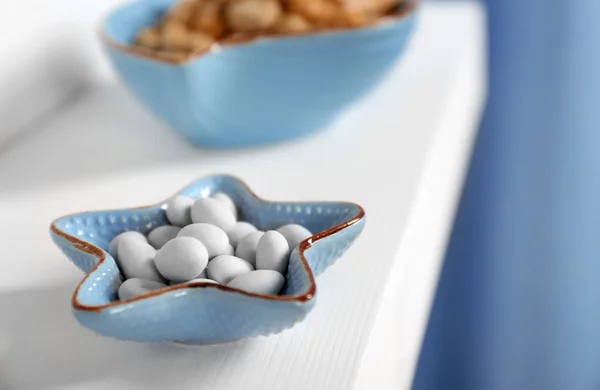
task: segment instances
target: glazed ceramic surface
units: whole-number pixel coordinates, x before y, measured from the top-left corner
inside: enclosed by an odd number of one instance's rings
[[[107,251],[111,239],[124,231],[135,230],[146,234],[155,227],[167,224],[165,213],[165,203],[144,208],[115,211],[87,212],[63,217],[53,222],[50,229],[53,240],[69,259],[86,274],[72,297],[73,314],[81,324],[101,334],[123,340],[144,341],[175,341],[198,344],[211,344],[280,332],[305,318],[315,304],[317,290],[314,277],[323,272],[339,258],[358,236],[364,227],[365,215],[361,207],[351,203],[325,203],[321,202],[291,203],[268,202],[258,198],[240,180],[227,176],[220,175],[203,178],[178,193],[195,198],[205,197],[215,192],[226,192],[236,203],[240,211],[240,219],[248,221],[262,230],[274,229],[288,223],[299,223],[316,234],[301,243],[291,255],[286,284],[281,296],[267,296],[246,293],[220,285],[200,283],[185,286],[174,286],[125,301],[117,301],[117,290],[123,279],[114,260]]]
[[[110,15],[103,26],[103,40],[112,63],[123,81],[140,101],[166,123],[194,144],[209,147],[237,147],[263,144],[291,139],[323,129],[346,107],[375,86],[393,65],[405,48],[415,24],[414,5],[404,14],[383,21],[372,27],[284,38],[261,38],[247,43],[230,45],[181,63],[175,63],[143,55],[129,47],[140,29],[154,23],[175,0],[146,0],[124,6]]]

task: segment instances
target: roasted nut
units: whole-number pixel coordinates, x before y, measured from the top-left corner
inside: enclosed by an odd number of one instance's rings
[[[312,22],[324,27],[352,27],[365,25],[382,16],[396,4],[399,0],[286,0],[289,8],[293,12],[302,15]]]
[[[157,29],[153,28],[146,28],[139,33],[136,40],[136,44],[145,48],[153,50],[159,49],[161,46],[161,37],[160,33]]]
[[[220,0],[203,0],[198,3],[195,13],[190,21],[190,28],[194,31],[203,32],[212,36],[213,38],[218,39],[224,36],[226,32],[226,26],[222,16],[223,5]]]
[[[361,12],[354,11],[344,10],[336,20],[336,22],[332,25],[335,27],[358,27],[366,25],[373,21],[375,19],[370,14]]]
[[[226,7],[226,18],[228,26],[235,32],[259,32],[267,30],[273,26],[278,20],[282,12],[281,3],[277,0],[236,0],[228,3]]]
[[[188,50],[195,52],[201,52],[209,49],[214,42],[213,37],[205,33],[201,32],[191,32],[188,36]]]
[[[170,21],[163,26],[162,31],[162,46],[167,49],[172,51],[181,50],[187,50],[188,46],[188,32],[186,27],[184,24],[174,21]]]
[[[339,17],[341,9],[340,5],[330,0],[287,0],[287,3],[289,10],[304,17],[310,21],[320,25],[327,25],[334,22],[337,16]]]
[[[165,22],[178,22],[186,25],[194,14],[197,6],[197,1],[193,0],[185,0],[180,2],[176,5],[170,9],[165,18]]]
[[[164,17],[153,27],[142,30],[136,38],[135,44],[146,50],[150,50],[179,59],[208,49],[217,40],[225,39],[229,42],[248,39],[248,33],[269,34],[295,34],[332,28],[343,28],[364,26],[389,13],[393,8],[404,0],[181,0],[178,4],[170,9]]]
[[[282,15],[274,26],[273,28],[273,32],[281,34],[291,34],[304,32],[309,31],[312,27],[310,23],[306,19],[300,15],[296,14],[287,13]]]
[[[386,13],[390,11],[394,6],[398,4],[398,0],[341,0],[344,9],[348,10],[348,11],[361,13],[367,17],[371,16],[372,17],[381,16]]]

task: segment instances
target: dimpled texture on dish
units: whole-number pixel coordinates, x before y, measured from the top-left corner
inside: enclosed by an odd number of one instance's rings
[[[240,219],[250,222],[262,230],[274,229],[285,224],[296,223],[307,227],[315,235],[301,243],[292,254],[282,297],[270,297],[236,291],[225,286],[198,283],[185,286],[173,286],[145,296],[121,302],[117,301],[117,290],[123,279],[114,260],[107,251],[111,239],[124,231],[135,230],[146,234],[156,227],[167,224],[165,213],[165,203],[144,208],[115,211],[87,212],[64,217],[53,222],[50,229],[53,240],[71,261],[87,275],[73,294],[72,302],[74,315],[81,324],[101,334],[123,340],[142,341],[175,341],[197,344],[214,344],[244,338],[277,333],[304,319],[315,303],[316,289],[314,278],[335,262],[361,233],[365,222],[364,212],[360,206],[350,203],[317,202],[295,203],[270,202],[257,198],[244,183],[230,176],[218,175],[201,179],[178,193],[198,199],[217,192],[226,192],[239,207]]]
[[[369,27],[358,29],[327,32],[290,37],[274,37],[255,40],[248,43],[226,46],[182,63],[170,63],[145,56],[129,48],[139,30],[153,24],[175,0],[147,0],[122,6],[106,18],[103,31],[104,45],[111,61],[124,83],[147,108],[193,144],[208,147],[228,148],[259,145],[296,138],[325,128],[348,106],[376,86],[404,51],[415,25],[416,17],[414,7],[403,16]]]

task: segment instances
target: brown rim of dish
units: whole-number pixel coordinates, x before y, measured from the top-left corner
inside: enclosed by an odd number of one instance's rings
[[[275,34],[263,35],[259,34],[235,36],[215,43],[209,49],[193,53],[181,55],[154,52],[150,50],[146,50],[133,45],[125,45],[117,42],[107,35],[104,27],[107,23],[103,22],[99,27],[99,33],[101,40],[116,50],[132,55],[147,59],[169,64],[182,64],[191,62],[213,51],[217,52],[222,48],[249,44],[261,40],[292,38],[333,34],[350,30],[359,30],[383,25],[388,22],[402,19],[413,13],[418,7],[420,0],[406,0],[398,5],[398,9],[389,14],[382,17],[370,24],[357,27],[337,27],[290,34]],[[117,10],[113,10],[104,20],[105,20]]]
[[[106,260],[105,252],[96,246],[65,233],[56,226],[56,222],[67,217],[81,214],[86,212],[69,214],[56,219],[52,222],[50,228],[51,232],[68,240],[77,250],[93,255],[98,258],[98,262],[91,271],[87,273],[77,286],[71,298],[72,307],[77,310],[89,312],[100,312],[104,310],[152,298],[169,292],[191,288],[213,288],[249,297],[275,301],[305,303],[312,300],[316,292],[316,283],[312,272],[304,255],[305,251],[311,248],[312,244],[359,222],[366,216],[363,208],[357,204],[350,202],[320,202],[318,203],[345,204],[357,208],[358,214],[345,222],[307,238],[299,244],[298,251],[300,259],[309,279],[310,285],[308,291],[301,295],[293,296],[277,296],[249,293],[223,285],[203,282],[197,282],[172,286],[151,292],[141,296],[125,300],[117,301],[102,305],[92,306],[83,304],[78,301],[77,296],[84,283]],[[238,178],[227,174],[214,174],[197,179],[183,188],[187,188],[196,182],[213,177],[225,177],[237,181],[252,196],[262,202],[273,204],[278,202],[266,200],[256,195],[245,182]],[[120,210],[148,209],[164,205],[167,200],[153,205],[124,209]],[[291,204],[304,204],[313,202],[284,202]],[[117,210],[104,210],[108,211],[119,211]]]

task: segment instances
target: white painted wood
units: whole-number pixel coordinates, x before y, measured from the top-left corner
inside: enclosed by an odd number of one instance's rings
[[[0,155],[0,213],[6,222],[0,225],[1,248],[0,277],[0,389],[135,389],[158,388],[191,389],[384,389],[409,388],[456,203],[484,95],[481,41],[481,9],[471,4],[425,4],[418,33],[404,60],[379,89],[337,122],[330,131],[292,143],[244,151],[209,151],[192,149],[149,115],[120,87],[109,84],[86,95]],[[301,324],[279,335],[212,347],[187,347],[125,343],[98,336],[79,326],[70,314],[69,298],[81,275],[51,243],[47,230],[49,222],[57,216],[78,210],[134,206],[162,200],[195,178],[220,171],[242,176],[257,193],[267,198],[302,200],[351,200],[365,206],[369,220],[362,236],[340,261],[318,279],[318,302],[312,314]],[[377,337],[380,331],[390,338]]]
[[[466,174],[475,131],[479,124],[479,116],[472,114],[482,110],[485,99],[485,67],[483,54],[485,50],[484,21],[481,17],[471,23],[473,44],[469,45],[461,62],[459,73],[454,82],[454,89],[464,89],[464,98],[450,100],[440,115],[442,126],[430,152],[430,156],[406,230],[398,256],[392,268],[379,313],[360,367],[356,389],[410,389],[429,317],[429,309],[433,300],[441,267],[463,183],[462,177]]]

